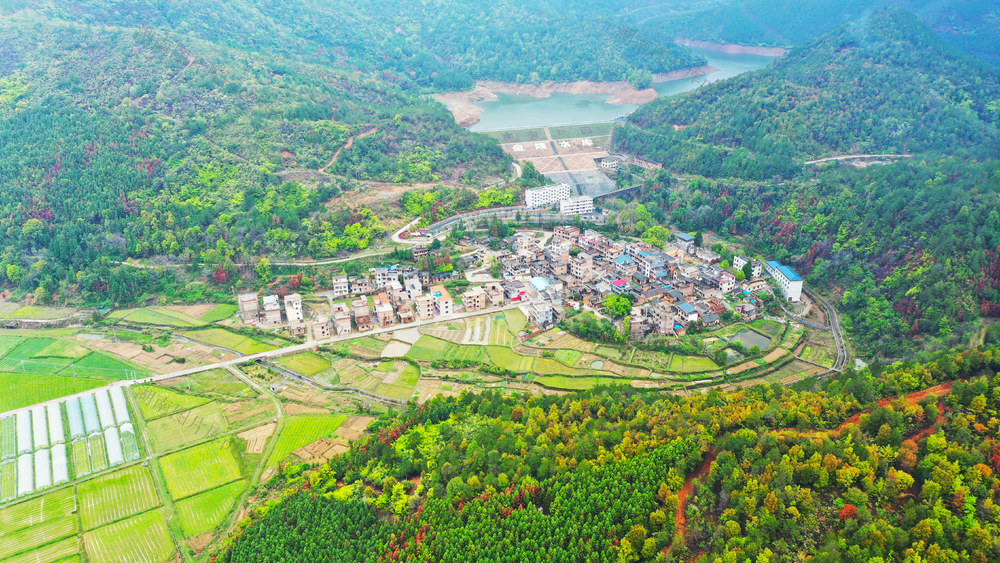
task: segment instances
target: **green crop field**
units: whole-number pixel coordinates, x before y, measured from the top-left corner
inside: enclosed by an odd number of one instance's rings
[[[152,450],[157,453],[162,453],[201,441],[226,431],[228,426],[221,408],[217,402],[211,402],[190,410],[176,413],[149,422],[147,428]]]
[[[234,456],[229,437],[203,444],[159,459],[169,492],[176,501],[236,480],[242,477],[239,465]]]
[[[487,132],[483,134],[497,140],[501,143],[512,143],[538,141],[547,139],[543,128],[531,128],[529,129],[521,129]]]
[[[577,361],[581,358],[582,352],[576,350],[560,349],[555,352],[555,359],[564,364],[571,367],[575,365]]]
[[[252,354],[267,351],[274,350],[276,346],[258,340],[254,338],[248,337],[222,329],[216,328],[199,330],[187,332],[185,336],[210,344],[233,350],[245,354]]]
[[[461,345],[451,345],[443,359],[450,359],[469,361],[474,361],[478,362],[486,360],[487,355],[483,346]]]
[[[73,363],[60,372],[60,375],[71,375],[77,377],[97,377],[113,379],[130,379],[139,377],[148,373],[144,369],[124,361],[100,353],[94,352]]]
[[[34,355],[35,358],[66,358],[72,360],[77,360],[91,353],[91,351],[72,342],[61,340],[53,342]]]
[[[524,313],[519,308],[507,310],[503,313],[509,330],[515,335],[524,330],[528,324],[528,320]]]
[[[606,385],[630,385],[629,381],[622,379],[598,377],[571,377],[556,375],[551,376],[541,376],[536,378],[535,381],[540,384],[552,388],[570,390],[584,390],[591,389],[599,384]]]
[[[180,519],[180,524],[185,537],[190,537],[209,532],[221,524],[248,484],[245,480],[239,480],[185,499],[176,503],[176,509]]]
[[[238,379],[227,370],[223,369],[214,369],[189,376],[177,387],[193,392],[224,396],[228,398],[256,398],[259,394],[242,381]]]
[[[488,353],[493,362],[502,368],[510,370],[516,373],[525,373],[531,371],[535,360],[534,357],[521,356],[517,354],[510,348],[497,346],[486,346]]]
[[[151,563],[161,563],[173,558],[176,549],[167,527],[167,523],[162,510],[153,510],[84,534],[84,543],[91,563],[116,563],[125,561]]]
[[[5,335],[0,335],[0,357],[5,356],[10,351],[17,347],[25,340],[21,337],[4,334]]]
[[[87,530],[154,508],[160,504],[153,485],[148,468],[135,466],[82,483],[78,488],[81,517],[83,528]]]
[[[287,417],[285,426],[280,435],[268,463],[274,465],[282,461],[295,450],[323,438],[330,437],[347,418],[342,415],[331,416],[327,415],[303,415]]]
[[[144,418],[148,420],[153,420],[173,413],[191,409],[207,403],[209,399],[182,394],[164,387],[153,385],[143,385],[132,388],[133,394]]]
[[[54,342],[51,338],[29,338],[24,340],[17,346],[5,354],[6,359],[20,360],[32,358],[36,354],[41,351]]]
[[[414,365],[407,363],[405,368],[396,381],[395,385],[413,388],[418,383],[420,376],[419,369]]]
[[[235,305],[229,304],[219,304],[207,313],[201,316],[200,320],[208,323],[217,322],[233,316],[239,308]]]
[[[77,563],[80,561],[79,554],[81,550],[79,540],[75,535],[68,538],[55,542],[8,559],[3,559],[4,563]]]
[[[72,489],[64,489],[0,510],[0,561],[20,553],[30,552],[40,547],[77,533],[77,521],[74,515],[77,505]]]
[[[92,472],[102,471],[108,467],[108,461],[104,439],[102,435],[91,436],[87,440],[87,444],[90,454],[89,459]]]
[[[106,385],[105,381],[95,379],[66,377],[47,375],[35,375],[0,373],[0,387],[3,391],[0,395],[0,411],[7,411],[43,402]]]
[[[6,418],[0,419],[0,459],[11,457],[17,454],[16,441],[16,426],[14,417],[12,416]]]
[[[206,323],[178,312],[169,310],[158,306],[118,311],[111,315],[112,318],[119,318],[128,322],[140,324],[146,324],[184,328],[202,326]]]
[[[307,376],[315,374],[331,368],[332,365],[330,361],[312,352],[305,352],[276,359],[277,363],[287,368]]]
[[[12,499],[16,496],[17,489],[16,474],[16,464],[12,459],[10,461],[0,464],[0,501]]]
[[[601,373],[598,370],[571,368],[551,358],[537,358],[530,371],[542,375],[558,375],[581,376]]]
[[[78,477],[90,474],[92,472],[86,440],[82,440],[77,442],[72,443],[70,447],[69,457],[73,467],[73,474]]]
[[[63,318],[73,314],[76,310],[71,308],[30,306],[23,306],[8,314],[2,315],[3,318],[38,320],[47,320]]]
[[[708,358],[693,356],[673,355],[668,369],[673,372],[682,373],[690,373],[713,370],[720,367]]]
[[[430,361],[444,358],[447,353],[454,345],[446,341],[429,336],[423,334],[406,354],[414,360],[423,361]]]

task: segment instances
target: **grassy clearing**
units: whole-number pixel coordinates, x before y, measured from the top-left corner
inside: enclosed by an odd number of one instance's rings
[[[230,438],[224,438],[203,444],[159,459],[169,492],[176,501],[242,478],[241,470],[232,450]]]
[[[545,134],[544,128],[532,128],[528,129],[520,129],[482,133],[497,140],[501,143],[508,143],[527,142],[544,140],[547,138]]]
[[[276,360],[277,363],[287,368],[307,376],[315,374],[331,368],[332,365],[330,361],[312,352],[301,353],[283,357]]]
[[[179,387],[192,392],[208,394],[215,396],[222,396],[228,398],[256,398],[258,393],[226,369],[215,369],[188,376]]]
[[[153,485],[148,468],[135,466],[82,483],[78,488],[80,511],[83,528],[87,530],[154,508],[160,504]]]
[[[3,391],[0,395],[0,411],[11,410],[82,392],[91,389],[106,385],[107,381],[85,378],[75,378],[46,375],[36,375],[0,373],[0,387]]]
[[[211,531],[221,524],[247,486],[247,481],[239,480],[215,489],[204,492],[176,503],[176,507],[184,537],[191,537]]]
[[[406,387],[394,384],[379,384],[375,387],[374,392],[380,395],[401,400],[408,400],[414,392],[414,386]]]
[[[201,441],[224,432],[229,428],[220,406],[217,402],[211,402],[193,409],[172,414],[149,422],[147,428],[153,452],[162,453]]]
[[[569,390],[586,390],[591,389],[598,385],[630,385],[629,381],[615,378],[593,377],[570,377],[558,375],[551,376],[541,376],[535,379],[537,383],[551,388]]]
[[[22,553],[29,554],[41,546],[77,534],[77,521],[74,515],[77,505],[72,489],[65,489],[0,510],[0,560]]]
[[[622,350],[618,348],[602,345],[597,347],[594,353],[598,355],[606,357],[612,359],[622,359],[623,355]]]
[[[284,428],[279,437],[268,463],[273,466],[284,460],[295,450],[323,438],[331,437],[347,418],[342,415],[302,415],[288,418]]]
[[[553,127],[548,128],[553,139],[561,139],[585,137],[606,136],[611,135],[614,129],[614,123],[599,123],[595,124],[575,125]]]
[[[784,329],[785,324],[767,319],[758,319],[749,323],[748,325],[753,328],[761,331],[769,335],[774,336],[780,335]]]
[[[173,413],[191,409],[204,404],[210,400],[205,398],[186,395],[155,385],[144,385],[135,387],[132,391],[137,403],[144,418],[150,421]]]
[[[84,534],[84,541],[91,563],[115,563],[125,561],[141,561],[151,563],[160,563],[171,559],[175,553],[175,546],[168,530],[167,523],[162,510],[155,510]]]
[[[507,310],[503,314],[509,330],[515,335],[524,330],[528,324],[528,320],[524,313],[519,308]]]

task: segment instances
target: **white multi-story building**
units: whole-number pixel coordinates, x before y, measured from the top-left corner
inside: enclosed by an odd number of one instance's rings
[[[335,277],[331,281],[333,295],[337,296],[348,295],[350,292],[348,276],[344,275]]]
[[[776,261],[768,261],[765,265],[765,270],[773,277],[786,300],[792,302],[796,302],[800,301],[802,292],[803,282],[802,278],[791,268]]]
[[[559,203],[560,209],[560,213],[567,215],[571,214],[578,215],[593,213],[595,209],[594,201],[592,197],[582,196],[561,200]]]
[[[284,301],[286,316],[289,322],[303,321],[304,318],[301,294],[295,293],[284,296]]]
[[[542,207],[552,205],[570,197],[571,193],[571,189],[569,185],[564,183],[560,183],[538,188],[525,190],[525,203],[527,207],[532,208]]]

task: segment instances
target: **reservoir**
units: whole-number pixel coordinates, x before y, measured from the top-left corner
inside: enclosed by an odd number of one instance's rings
[[[469,128],[473,131],[485,131],[571,124],[599,121],[610,121],[619,116],[629,113],[637,108],[637,104],[606,104],[609,94],[578,94],[556,93],[544,99],[523,95],[498,94],[497,99],[475,103],[483,110],[478,123]],[[720,70],[704,76],[710,82],[766,67],[774,61],[774,57],[744,54],[733,54],[693,47],[692,51],[703,56],[708,64]],[[653,88],[663,97],[693,90],[699,86],[702,76],[654,84]]]

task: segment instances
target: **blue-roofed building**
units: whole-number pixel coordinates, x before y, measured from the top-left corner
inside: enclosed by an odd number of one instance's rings
[[[803,279],[791,268],[776,261],[768,261],[765,265],[765,269],[772,277],[775,281],[785,299],[790,302],[800,302],[803,284]]]
[[[674,235],[677,240],[686,243],[694,243],[694,237],[688,233],[680,232]]]

